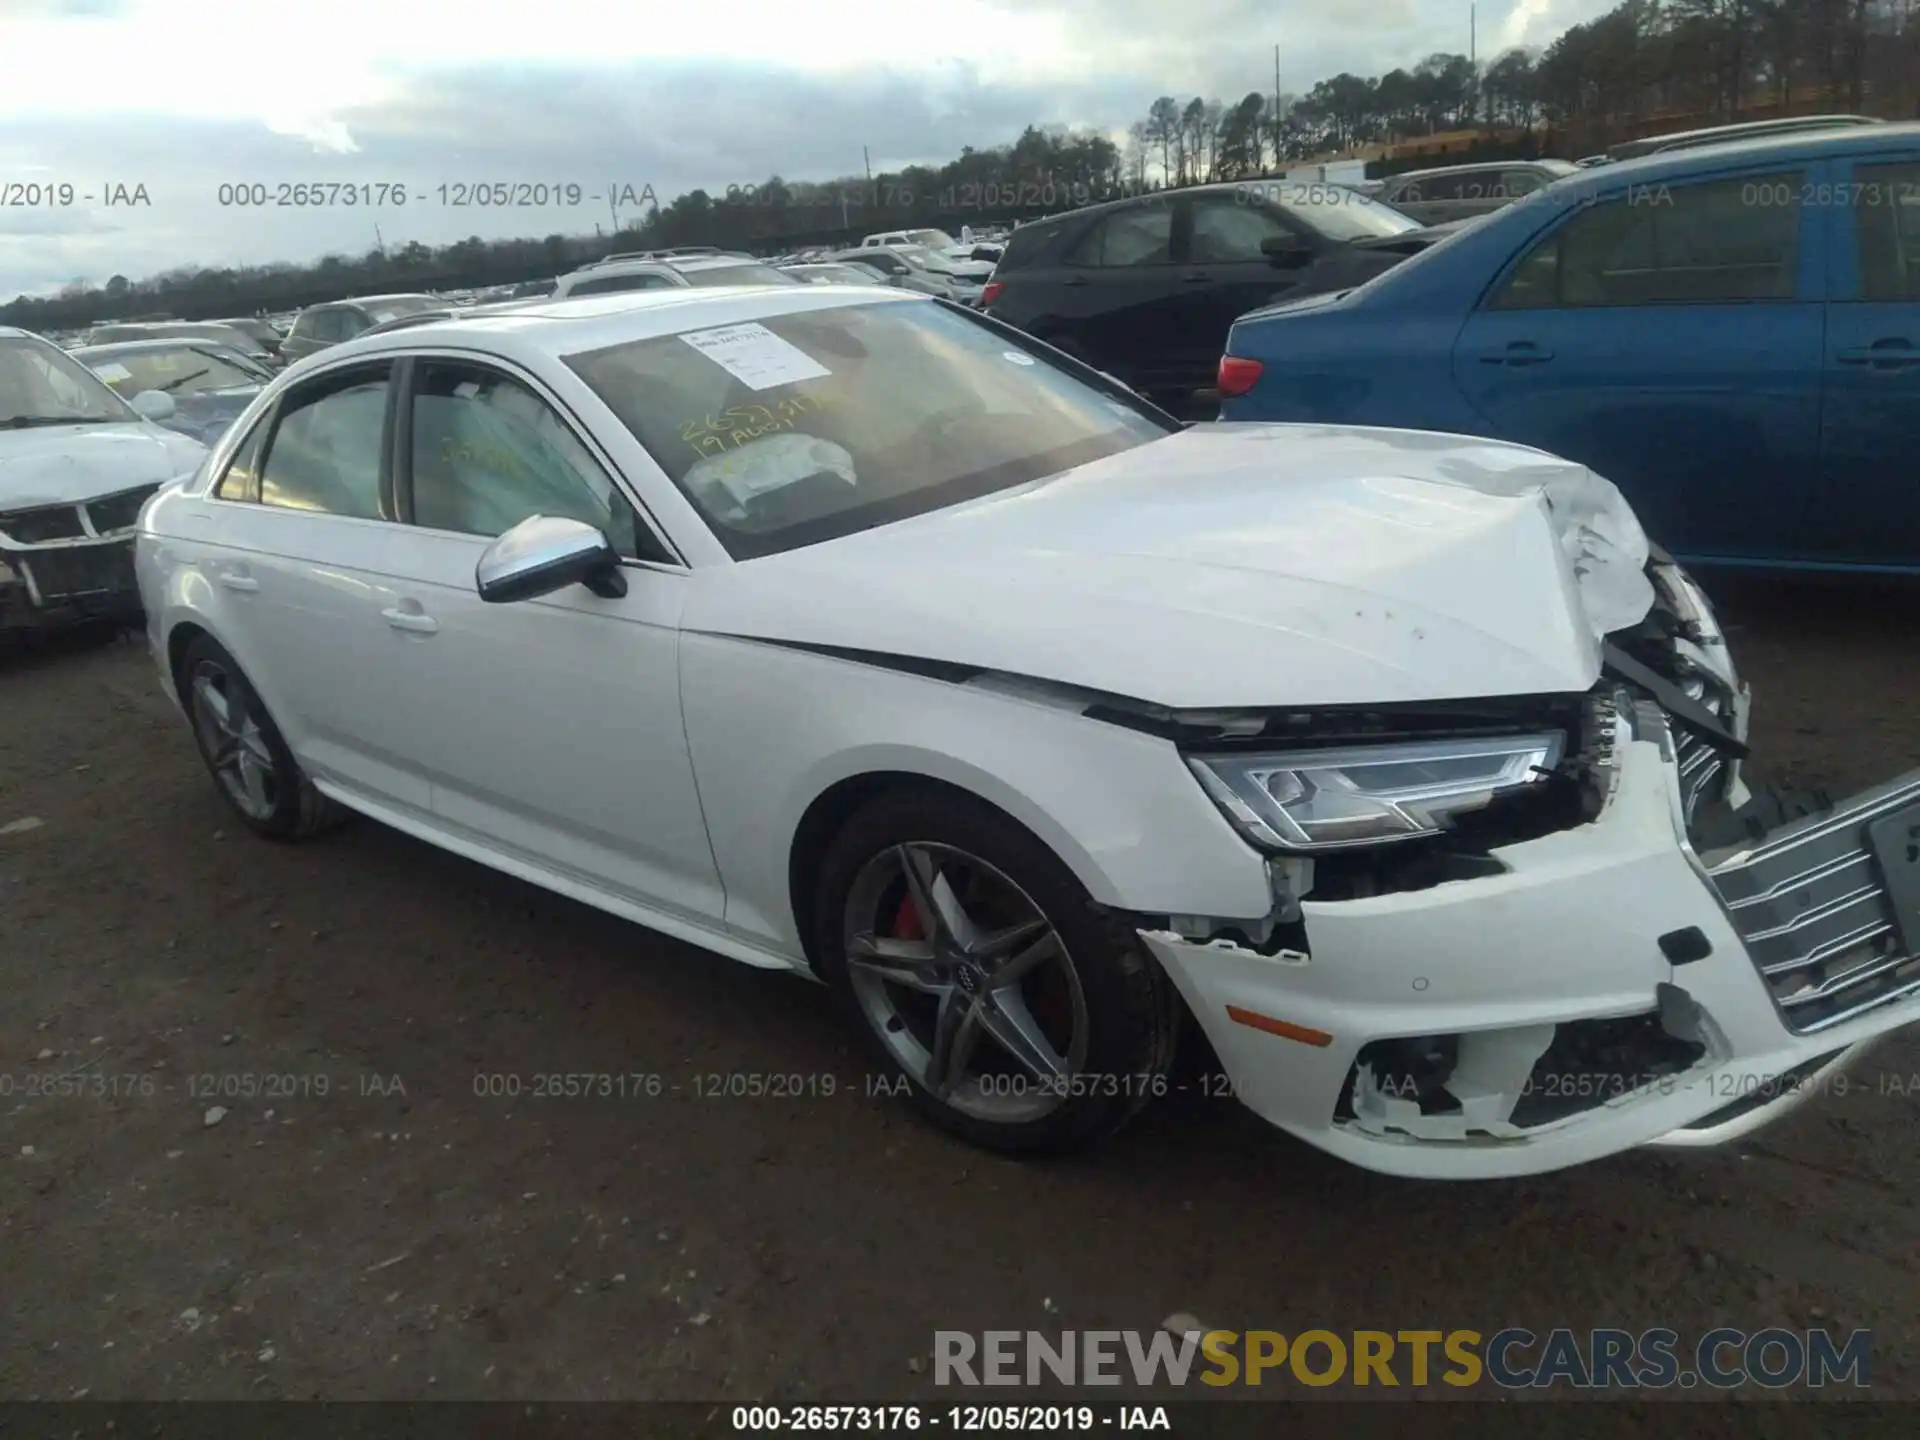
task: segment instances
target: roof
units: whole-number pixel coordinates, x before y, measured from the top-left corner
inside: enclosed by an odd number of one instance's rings
[[[445,318],[346,341],[319,353],[331,359],[445,343],[457,348],[494,350],[509,357],[560,357],[654,337],[851,304],[939,303],[923,295],[868,286],[798,284],[791,286],[680,287],[528,302],[511,312]]]
[[[1708,137],[1723,134],[1735,139],[1750,136],[1764,138],[1771,134],[1792,133],[1798,126],[1810,132],[1823,129],[1854,129],[1885,123],[1872,117],[1843,114],[1779,117],[1756,121],[1736,122],[1638,138],[1613,145],[1604,153],[1626,159],[1673,146],[1710,143]]]
[[[1625,184],[1648,184],[1743,166],[1755,160],[1816,161],[1835,155],[1869,154],[1883,150],[1907,155],[1920,140],[1920,121],[1841,127],[1788,134],[1742,138],[1662,152],[1579,170],[1550,187],[1555,195],[1583,195]]]

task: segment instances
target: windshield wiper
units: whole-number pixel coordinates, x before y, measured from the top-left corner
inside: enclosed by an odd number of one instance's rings
[[[70,416],[66,417],[17,415],[0,420],[0,429],[22,429],[98,423],[116,423],[111,417],[91,416]]]
[[[206,375],[210,372],[209,368],[204,368],[153,388],[155,388],[163,392],[170,393],[182,385]]]

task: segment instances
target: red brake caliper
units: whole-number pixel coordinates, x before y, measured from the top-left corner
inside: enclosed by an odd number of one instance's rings
[[[903,895],[893,923],[893,935],[896,939],[917,940],[926,938],[920,915],[910,892]]]

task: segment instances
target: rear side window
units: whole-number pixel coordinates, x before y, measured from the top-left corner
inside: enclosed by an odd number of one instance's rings
[[[218,498],[232,501],[259,502],[259,461],[271,423],[271,413],[261,418],[236,450],[216,486],[214,492]]]
[[[1163,199],[1111,213],[1099,222],[1073,246],[1065,261],[1070,265],[1103,268],[1115,268],[1170,263],[1173,207]]]
[[[1575,215],[1529,252],[1491,304],[1494,309],[1617,307],[1791,300],[1795,296],[1799,250],[1801,175],[1796,172],[1692,185],[1641,186]]]
[[[1413,177],[1403,181],[1399,188],[1381,197],[1388,203],[1418,203],[1436,201],[1455,201],[1470,197],[1467,187],[1470,177],[1460,174]],[[1482,176],[1483,181],[1494,177]]]
[[[1060,234],[1062,225],[1056,223],[1029,225],[1016,230],[1008,239],[997,263],[997,269],[1002,272],[1021,268],[1032,263]]]
[[[1856,191],[1855,212],[1858,237],[1861,298],[1870,301],[1920,301],[1920,163],[1897,164],[1856,165],[1854,175]]]
[[[386,366],[327,379],[295,392],[283,402],[260,472],[258,500],[265,505],[361,519],[384,519],[382,469],[390,380]]]

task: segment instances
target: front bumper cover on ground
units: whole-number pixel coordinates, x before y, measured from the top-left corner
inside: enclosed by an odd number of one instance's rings
[[[1301,906],[1309,951],[1264,952],[1225,940],[1196,941],[1167,930],[1140,932],[1201,1023],[1240,1099],[1265,1118],[1311,1143],[1370,1169],[1413,1176],[1467,1178],[1546,1172],[1643,1144],[1696,1145],[1721,1142],[1765,1124],[1817,1091],[1875,1040],[1920,1018],[1920,836],[1898,827],[1920,827],[1920,771],[1736,850],[1700,856],[1689,843],[1673,734],[1659,707],[1644,702],[1631,713],[1611,800],[1592,823],[1495,851],[1507,873],[1401,893]],[[1437,1106],[1376,1074],[1379,1041],[1451,1046],[1444,1096]],[[1655,1042],[1597,1073],[1564,1060],[1586,1038],[1641,1034]],[[1280,1031],[1247,1023],[1249,1015],[1282,1021]]]

